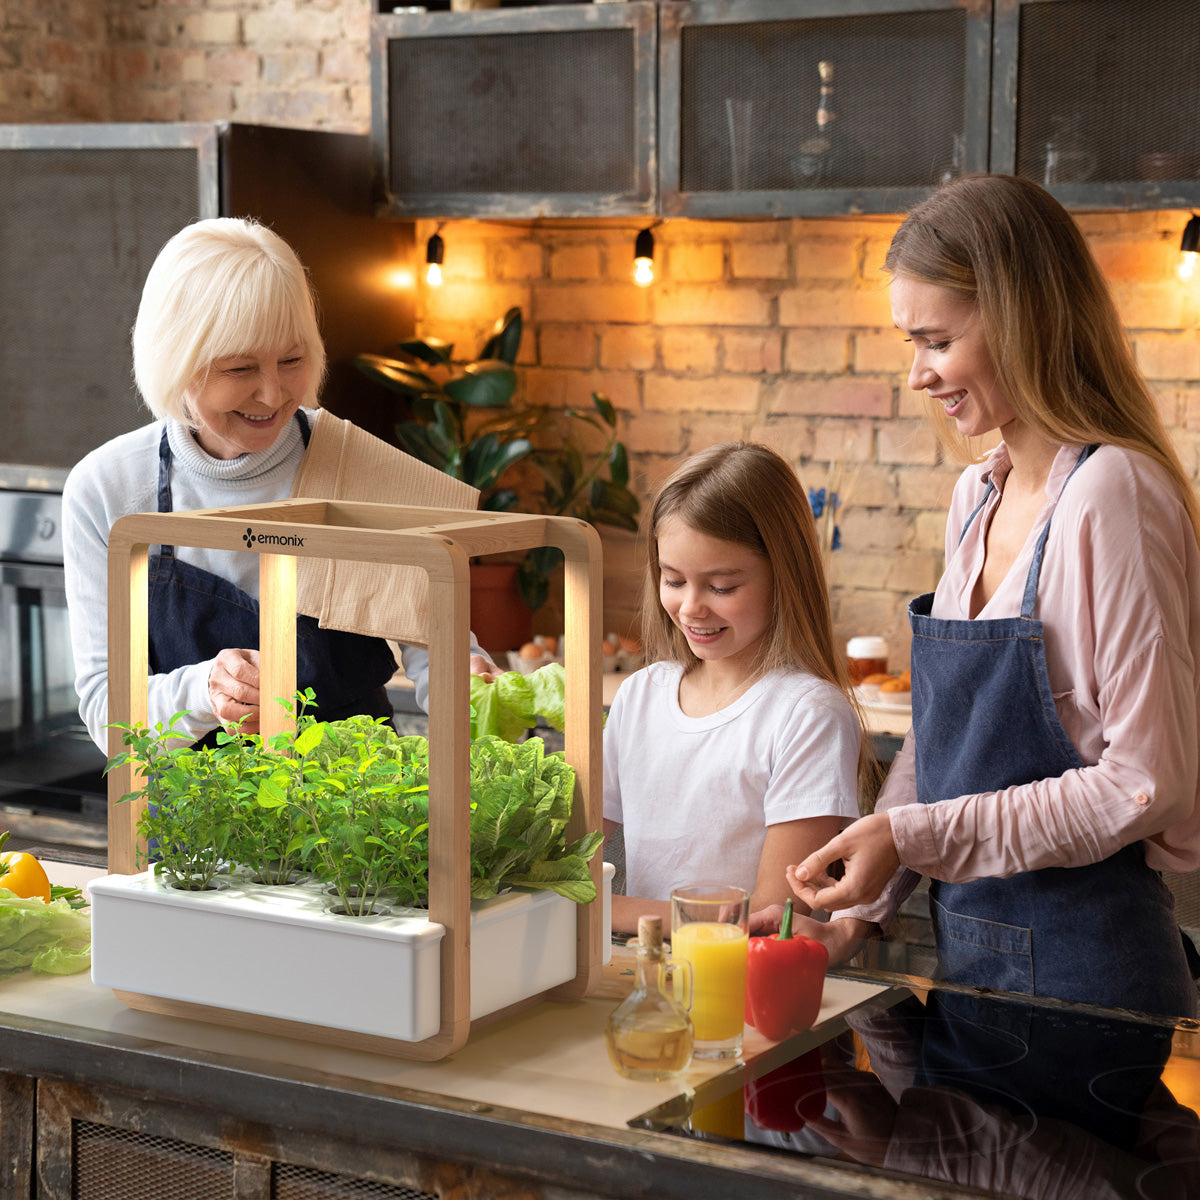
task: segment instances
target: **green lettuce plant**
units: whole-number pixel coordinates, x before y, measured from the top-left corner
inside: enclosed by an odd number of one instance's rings
[[[155,868],[179,887],[206,888],[235,861],[261,879],[282,881],[301,869],[331,887],[343,912],[363,916],[380,900],[420,909],[428,904],[428,743],[423,737],[398,735],[387,721],[361,717],[321,723],[302,710],[314,700],[311,691],[302,695],[296,733],[277,734],[266,742],[259,734],[222,734],[215,748],[194,749],[176,727],[183,713],[152,729],[121,725],[127,750],[109,765],[131,762],[144,772],[144,787],[122,798],[148,800],[138,830],[151,845]],[[511,886],[551,890],[583,904],[597,895],[588,864],[603,839],[598,830],[568,844],[565,839],[576,777],[560,752],[547,754],[539,737],[520,744],[484,731],[471,740],[471,897],[484,900]],[[518,737],[542,712],[561,725],[565,687],[560,666],[554,664],[517,684],[505,678],[484,708],[483,723]]]

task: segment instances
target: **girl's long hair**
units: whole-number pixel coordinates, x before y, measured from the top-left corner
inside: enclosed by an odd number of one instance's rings
[[[813,514],[799,480],[787,462],[765,445],[738,442],[715,445],[687,459],[662,485],[650,509],[647,523],[648,563],[641,625],[646,661],[668,660],[681,664],[686,675],[701,664],[661,604],[658,534],[667,518],[678,519],[692,530],[745,547],[767,559],[772,573],[772,619],[753,666],[756,679],[774,669],[799,669],[837,686],[847,697],[861,720],[862,715],[853,692],[844,655],[837,652],[828,591]],[[865,729],[861,741],[859,773],[860,791],[872,793],[878,781],[878,767]]]
[[[967,176],[945,185],[911,211],[892,240],[884,265],[887,272],[946,287],[972,300],[977,307],[1000,385],[1019,420],[1049,441],[1067,445],[1109,444],[1147,454],[1169,474],[1200,538],[1200,507],[1147,385],[1138,368],[1112,296],[1081,231],[1061,204],[1037,184],[1012,175]],[[970,461],[970,448],[935,404],[931,408],[940,439],[956,457]]]

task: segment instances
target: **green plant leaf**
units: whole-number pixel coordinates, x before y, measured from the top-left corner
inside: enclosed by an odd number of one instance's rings
[[[434,338],[404,340],[396,345],[400,352],[432,365],[446,365],[452,360],[453,344]]]
[[[533,444],[526,439],[518,438],[503,444],[496,434],[488,434],[476,439],[463,456],[463,479],[483,491],[493,486],[506,471],[533,452]]]
[[[390,390],[405,395],[414,395],[437,390],[437,385],[433,379],[401,361],[374,354],[361,354],[354,357],[354,365],[360,372],[382,384]]]
[[[509,404],[516,390],[517,384],[516,372],[511,365],[501,360],[488,359],[469,364],[464,368],[462,374],[446,382],[443,389],[448,396],[461,403],[473,407],[499,407]]]
[[[609,455],[608,463],[611,482],[616,488],[628,488],[630,474],[627,451],[623,443],[616,441]],[[638,511],[635,505],[634,512]]]
[[[601,393],[593,392],[592,397],[595,406],[605,423],[611,428],[615,428],[617,423],[617,415],[614,407],[608,397]]]
[[[512,365],[516,362],[523,330],[523,319],[521,309],[514,306],[509,309],[495,324],[479,355],[481,359],[499,359]]]
[[[517,492],[512,489],[505,488],[495,490],[484,497],[480,505],[480,509],[486,511],[504,512],[511,511],[515,506],[519,498]]]

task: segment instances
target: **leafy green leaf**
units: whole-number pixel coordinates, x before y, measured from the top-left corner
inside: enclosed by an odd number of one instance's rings
[[[495,324],[480,353],[480,359],[498,359],[513,365],[516,361],[523,330],[523,319],[521,309],[515,306],[510,308]]]
[[[397,344],[397,349],[402,353],[435,366],[448,364],[451,360],[454,344],[435,338],[405,340]]]
[[[435,390],[438,386],[431,377],[401,361],[374,354],[359,354],[353,360],[355,367],[363,374],[377,381],[392,391],[406,395],[418,394]]]
[[[455,401],[473,407],[500,407],[509,403],[516,390],[517,382],[516,372],[510,364],[496,359],[490,359],[468,364],[463,370],[462,374],[446,382],[444,392]]]
[[[495,433],[477,438],[468,448],[463,459],[463,476],[466,481],[482,491],[492,487],[507,470],[533,451],[532,443],[528,439],[518,438],[503,444]]]
[[[601,393],[593,392],[592,397],[595,406],[606,424],[611,428],[615,428],[617,421],[617,417],[615,409],[608,397]]]
[[[630,475],[627,451],[623,443],[617,441],[611,450],[608,461],[611,483],[616,488],[627,489]],[[637,508],[635,499],[635,506],[633,510],[636,514]]]

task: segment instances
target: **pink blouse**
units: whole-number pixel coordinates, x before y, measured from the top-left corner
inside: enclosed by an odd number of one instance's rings
[[[1080,451],[1066,446],[1058,452],[1046,483],[1046,500],[1020,554],[978,618],[1017,617],[1037,536],[1053,512],[1034,614],[1043,621],[1048,672],[1060,721],[1085,765],[1064,775],[995,791],[917,804],[912,736],[910,732],[885,781],[875,811],[889,811],[901,867],[877,903],[837,913],[886,924],[921,874],[950,882],[1101,861],[1133,841],[1142,840],[1150,867],[1178,872],[1200,868],[1200,715],[1200,551],[1186,511],[1166,473],[1145,455],[1105,445],[1063,487]],[[984,561],[985,534],[1012,464],[1002,443],[986,460],[965,470],[954,490],[946,531],[946,568],[935,593],[932,616],[968,620],[970,599]],[[959,545],[963,524],[981,499],[990,475],[997,487]]]

